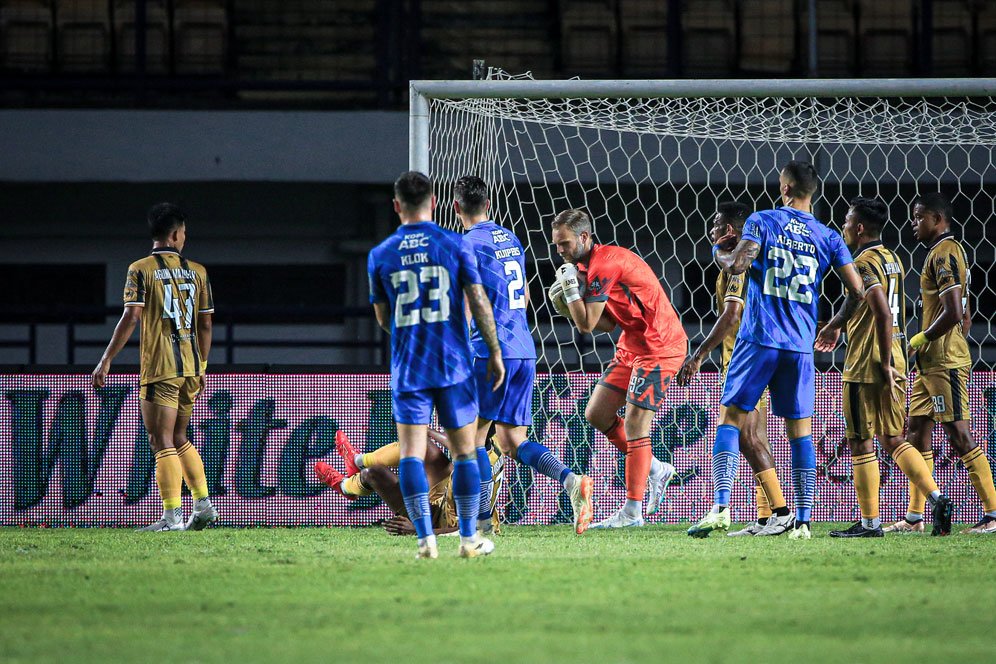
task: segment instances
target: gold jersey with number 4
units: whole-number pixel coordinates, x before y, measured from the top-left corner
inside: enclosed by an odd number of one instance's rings
[[[921,331],[925,330],[939,317],[942,310],[940,297],[954,288],[960,287],[963,309],[966,305],[969,296],[970,276],[967,266],[967,256],[961,244],[949,233],[943,233],[929,250],[920,278],[921,294]],[[922,373],[932,373],[971,366],[971,358],[966,339],[960,321],[941,337],[930,342],[918,351],[916,361],[918,370]]]
[[[142,306],[141,351],[140,383],[144,385],[171,378],[201,376],[201,355],[197,339],[197,313],[213,313],[214,304],[206,269],[200,264],[182,257],[175,248],[159,248],[152,251],[151,255],[129,265],[124,294],[124,306]]]
[[[899,257],[877,240],[862,246],[855,257],[854,265],[862,279],[865,292],[874,288],[882,288],[892,317],[892,364],[901,375],[906,376],[907,368],[905,344],[905,299],[903,289],[905,270]],[[881,358],[873,312],[867,302],[862,302],[846,324],[847,345],[842,380],[846,382],[863,383],[877,383],[883,380],[878,368]]]

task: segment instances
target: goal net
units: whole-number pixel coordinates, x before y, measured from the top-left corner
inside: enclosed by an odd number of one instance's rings
[[[919,272],[927,250],[915,242],[908,220],[915,195],[939,190],[951,198],[955,211],[954,233],[965,243],[971,266],[971,348],[976,367],[970,387],[974,434],[992,459],[996,457],[992,418],[996,408],[994,316],[996,293],[989,282],[996,246],[985,230],[996,214],[996,106],[992,81],[926,81],[544,82],[492,70],[486,82],[414,82],[412,166],[426,169],[438,186],[440,224],[456,227],[450,203],[452,182],[464,174],[478,174],[490,184],[494,219],[517,234],[527,251],[530,315],[542,373],[537,382],[533,435],[546,442],[577,470],[591,472],[599,485],[597,517],[617,507],[622,499],[622,462],[615,450],[583,421],[584,404],[598,373],[614,352],[612,334],[581,335],[554,312],[544,295],[559,261],[550,247],[550,222],[559,211],[580,206],[591,212],[597,241],[627,246],[643,257],[658,274],[695,347],[716,319],[714,286],[718,270],[712,263],[707,230],[719,202],[740,201],[757,210],[778,206],[778,169],[792,158],[814,163],[823,181],[814,203],[815,216],[840,231],[851,198],[859,195],[880,198],[890,207],[890,222],[882,238],[906,263],[907,329],[918,330]],[[704,365],[700,378],[689,388],[672,387],[653,429],[655,455],[675,463],[680,474],[661,519],[697,518],[711,502],[709,454],[718,411],[719,385],[715,366]],[[815,355],[819,371],[814,429],[820,476],[815,518],[843,520],[856,516],[840,398],[843,345],[835,353]],[[571,513],[555,484],[519,468],[510,479],[507,518],[524,523],[562,521]],[[936,476],[944,489],[963,499],[965,519],[977,510],[965,473],[938,429],[935,440]],[[881,455],[883,517],[892,518],[906,511],[906,483],[887,455]],[[748,521],[753,515],[753,488],[745,462],[734,497],[735,518]],[[788,448],[781,422],[771,417],[768,435],[787,484]],[[825,281],[820,318],[826,320],[842,299],[840,281],[831,275]]]

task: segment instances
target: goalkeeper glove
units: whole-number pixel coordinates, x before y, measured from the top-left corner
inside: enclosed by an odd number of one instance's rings
[[[548,290],[548,298],[554,307],[557,313],[569,319],[571,318],[569,309],[564,301],[563,289],[558,279],[552,284]]]
[[[577,269],[573,264],[565,263],[557,270],[557,278],[563,290],[563,297],[566,304],[576,301],[581,299]]]

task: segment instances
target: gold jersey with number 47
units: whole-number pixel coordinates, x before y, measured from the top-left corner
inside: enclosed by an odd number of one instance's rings
[[[140,383],[144,385],[170,378],[196,376],[201,375],[201,355],[197,340],[197,313],[212,313],[214,309],[213,298],[206,270],[203,265],[184,258],[175,248],[157,248],[148,256],[129,265],[123,298],[125,306],[142,306],[141,351]]]

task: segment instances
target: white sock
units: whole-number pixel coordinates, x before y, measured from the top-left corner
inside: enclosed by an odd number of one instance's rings
[[[921,513],[907,512],[906,517],[906,521],[910,523],[915,523],[923,520],[923,514]]]
[[[989,512],[985,512],[985,516],[996,518],[996,511],[991,511]]]
[[[422,538],[418,538],[418,547],[429,546],[436,546],[436,535],[432,534]]]
[[[658,459],[656,457],[652,457],[650,471],[650,475],[658,475],[664,472],[664,466],[662,462]]]
[[[182,508],[178,507],[170,510],[164,510],[162,517],[167,523],[173,524],[183,522],[183,517]]]
[[[724,505],[714,504],[710,511],[713,513],[717,514],[724,510],[728,509],[728,505]]]
[[[473,536],[467,537],[461,535],[460,538],[461,544],[466,545],[472,545],[476,544],[479,540],[480,536],[479,532],[475,532]]]
[[[642,503],[639,501],[627,499],[623,509],[624,514],[629,517],[637,517],[641,516],[642,510]]]
[[[363,454],[358,453],[354,455],[354,462],[356,466],[360,469],[364,469],[363,460]]]
[[[570,472],[565,478],[563,484],[564,489],[569,493],[573,490],[578,480],[576,473]]]
[[[194,505],[194,511],[198,512],[205,511],[211,508],[212,504],[208,496],[200,499],[195,500]]]
[[[878,517],[867,519],[862,517],[861,520],[862,526],[868,529],[873,529],[878,528],[881,524],[881,519]]]

